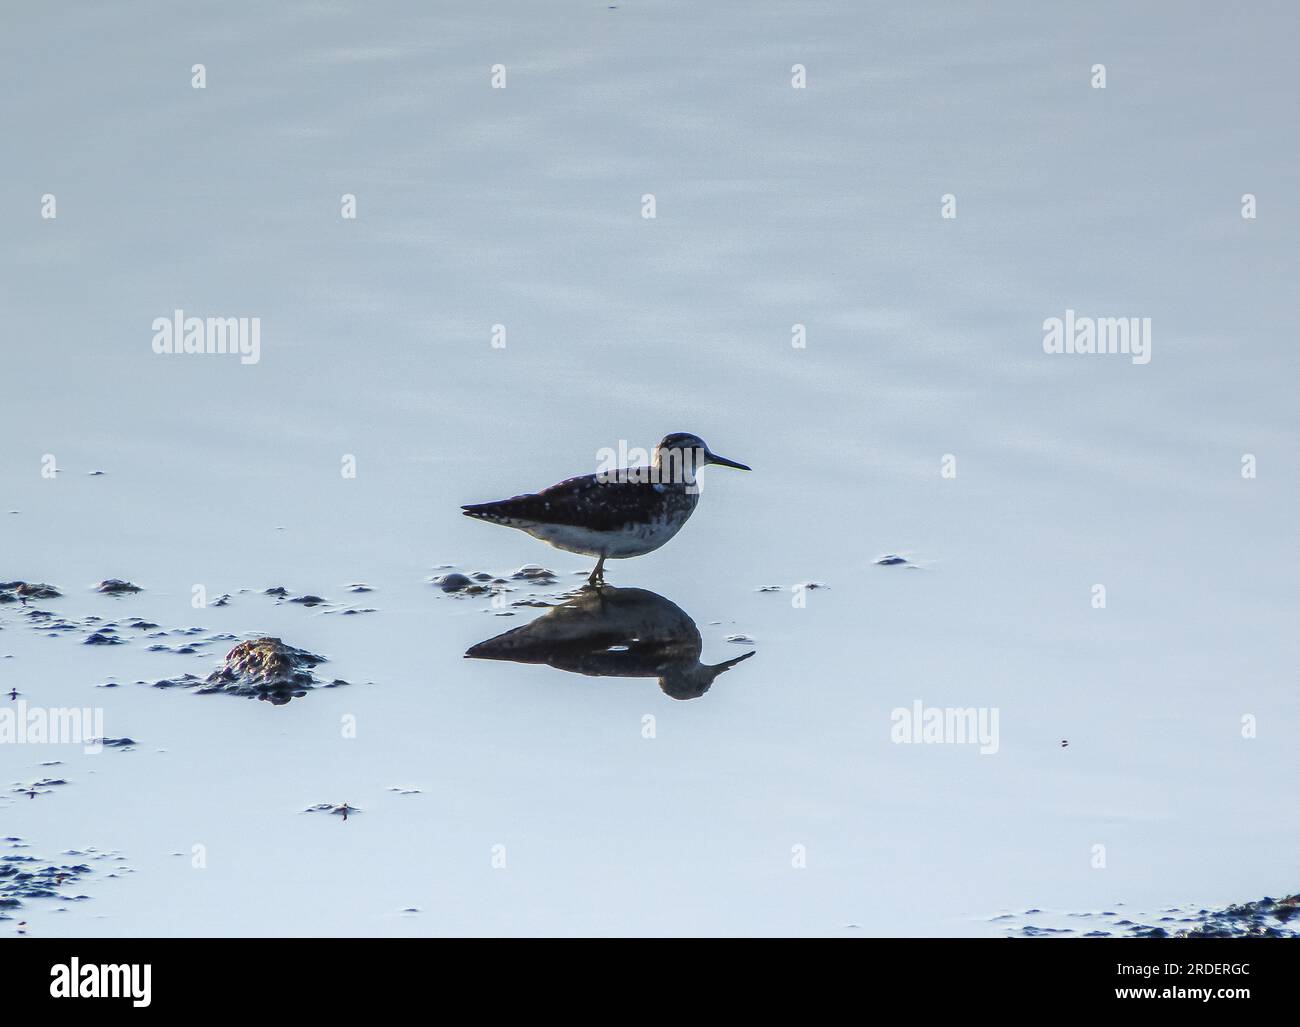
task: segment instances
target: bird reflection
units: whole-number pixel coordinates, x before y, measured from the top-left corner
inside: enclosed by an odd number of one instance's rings
[[[586,587],[579,594],[534,621],[477,644],[466,651],[466,657],[543,665],[595,677],[653,677],[667,696],[680,700],[698,698],[708,691],[717,676],[754,654],[754,650],[713,666],[701,663],[702,640],[696,624],[682,609],[664,597],[642,588]]]

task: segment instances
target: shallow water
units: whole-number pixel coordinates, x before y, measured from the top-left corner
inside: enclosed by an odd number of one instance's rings
[[[854,5],[624,3],[562,6],[308,4],[181,13],[167,6],[30,8],[0,43],[7,158],[0,170],[5,425],[0,446],[0,578],[53,583],[65,595],[33,604],[71,619],[133,620],[242,638],[265,634],[328,658],[324,676],[351,682],[280,705],[136,684],[218,669],[229,640],[186,653],[148,651],[147,630],[105,647],[32,631],[21,605],[0,605],[0,687],[44,707],[100,706],[106,733],[132,749],[0,744],[0,831],[49,864],[92,866],[76,883],[86,902],[33,899],[21,908],[31,934],[1004,934],[1003,913],[1208,907],[1295,890],[1297,471],[1294,164],[1294,9],[1168,17],[1112,4],[1069,13],[1005,4],[998,14],[916,5],[864,14]],[[559,581],[506,594],[551,603],[582,582],[591,562],[459,515],[459,504],[497,499],[596,468],[600,448],[649,445],[683,429],[755,471],[708,470],[700,510],[664,550],[607,568],[612,585],[648,589],[694,621],[707,665],[756,650],[693,700],[674,701],[650,677],[589,677],[544,666],[464,659],[466,649],[546,611],[442,593],[432,576],[546,565]],[[1044,354],[1041,324],[1064,311],[1153,318],[1152,361]],[[151,322],[174,311],[262,318],[262,359],[152,353]],[[999,711],[999,747],[891,742],[891,712],[916,703]],[[94,846],[132,869],[112,878],[76,856]],[[330,602],[308,607],[261,594],[274,585]],[[32,797],[9,790],[49,776],[68,783]],[[119,598],[93,591],[111,577],[145,589]],[[358,807],[355,817],[303,814],[318,803]],[[1239,217],[1241,193],[1259,196],[1258,220]],[[194,609],[194,585],[230,604]],[[808,66],[809,89],[790,89],[792,63]],[[38,218],[41,194],[57,195],[57,219]],[[1096,61],[1109,67],[1105,91],[1087,85]],[[945,192],[957,194],[957,220],[938,217]],[[207,89],[190,88],[193,63],[206,63]],[[358,219],[339,218],[346,192],[357,195]]]

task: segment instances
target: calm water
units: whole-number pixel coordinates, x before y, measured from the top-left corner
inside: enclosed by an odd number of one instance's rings
[[[143,630],[113,648],[32,632],[20,606],[0,606],[0,685],[43,707],[96,706],[133,751],[0,744],[0,830],[46,860],[93,845],[135,872],[86,876],[83,903],[31,900],[21,911],[33,934],[998,934],[1000,913],[1222,904],[1296,889],[1297,584],[1296,247],[1293,6],[1171,17],[1115,4],[1069,13],[1006,3],[994,14],[951,7],[672,3],[320,4],[178,10],[167,4],[38,6],[11,12],[0,43],[5,159],[0,165],[3,429],[0,433],[0,578],[52,582],[66,595],[40,604],[67,617],[135,618],[245,637],[263,632],[329,657],[328,674],[354,682],[280,706],[135,684],[218,667],[226,642],[193,656],[151,651]],[[535,562],[556,570],[553,597],[592,565],[457,510],[595,469],[600,447],[644,446],[681,429],[755,471],[710,470],[692,523],[659,553],[608,567],[612,584],[648,590],[696,623],[706,665],[757,650],[692,701],[669,699],[651,677],[589,677],[543,666],[464,659],[465,650],[542,612],[444,595],[427,580],[444,566],[499,574]],[[1153,319],[1152,358],[1044,354],[1042,322],[1065,313]],[[152,352],[153,319],[192,315],[261,318],[261,361]],[[891,711],[915,703],[998,710],[999,748],[892,743]],[[376,612],[278,604],[259,592],[277,584]],[[10,789],[54,773],[68,782],[32,799]],[[119,600],[91,591],[112,576],[146,588]],[[364,811],[348,820],[301,810],[345,801]],[[196,583],[231,605],[193,609]],[[1092,64],[1106,64],[1107,88],[1090,88]],[[899,552],[919,567],[873,564]]]

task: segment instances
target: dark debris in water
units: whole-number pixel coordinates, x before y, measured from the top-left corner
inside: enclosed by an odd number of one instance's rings
[[[539,565],[529,564],[521,567],[515,571],[510,576],[512,580],[530,582],[536,584],[548,586],[556,583],[558,579],[555,572]]]
[[[138,744],[135,740],[128,737],[122,738],[107,738],[93,739],[91,744],[98,744],[104,747],[118,749],[124,751],[130,751]]]
[[[1173,938],[1300,938],[1300,893],[1279,899],[1266,898],[1213,910],[1201,907],[1169,908],[1158,914],[1118,914],[1114,911],[1056,914],[1051,925],[1029,923],[1024,918],[1032,916],[1045,916],[1041,910],[1031,909],[1019,915],[1003,914],[992,919],[997,922],[1008,922],[1007,932],[1024,937],[1072,936],[1095,937]],[[1067,921],[1085,921],[1077,928],[1062,925]]]
[[[4,911],[17,909],[34,899],[59,899],[65,901],[76,901],[88,898],[84,895],[65,895],[60,892],[60,888],[77,883],[92,872],[92,868],[85,864],[44,863],[34,857],[9,854],[0,858],[0,919],[13,919]]]
[[[8,912],[22,908],[34,900],[55,900],[63,902],[75,902],[89,899],[89,895],[66,892],[69,887],[77,885],[95,872],[92,863],[107,861],[120,865],[125,858],[113,851],[102,851],[92,846],[82,850],[69,849],[61,855],[79,861],[65,863],[14,852],[0,856],[0,920],[14,919]],[[12,836],[2,840],[13,850],[31,848],[20,837]],[[134,871],[118,866],[119,870],[129,873]],[[116,872],[105,876],[116,877]]]
[[[57,778],[44,778],[25,784],[16,781],[11,788],[12,793],[25,795],[33,799],[38,795],[50,794],[57,787],[65,786],[69,783],[65,779]]]
[[[199,694],[220,693],[258,699],[280,706],[317,688],[342,686],[348,683],[342,680],[324,681],[315,676],[314,668],[327,660],[323,657],[288,645],[277,638],[263,637],[241,642],[229,651],[221,668],[204,678],[189,674],[153,682],[154,688],[188,688]]]
[[[61,597],[61,593],[53,586],[43,583],[30,583],[21,581],[0,582],[0,604],[55,598]]]
[[[96,591],[104,594],[115,595],[132,594],[141,592],[142,588],[128,581],[114,578],[110,578],[100,582],[96,587]]]
[[[1257,901],[1227,907],[1221,910],[1210,911],[1199,925],[1176,936],[1181,937],[1279,937],[1300,938],[1300,892],[1277,900],[1267,897]]]
[[[294,596],[285,586],[274,586],[265,590],[262,594],[277,599],[278,603],[285,602],[310,609],[323,606],[323,612],[331,614],[335,613],[350,614],[378,612],[372,607],[344,607],[318,594],[309,592]],[[374,591],[370,586],[358,583],[347,586],[348,591],[352,593],[366,593]]]
[[[203,694],[217,692],[257,698],[280,705],[311,690],[346,685],[344,679],[320,680],[312,670],[326,658],[284,644],[279,638],[262,637],[239,643],[227,653],[224,666],[203,678],[189,673],[151,683],[160,688],[181,687]],[[29,628],[50,637],[85,632],[82,644],[96,646],[126,645],[134,637],[128,630],[142,632],[152,644],[146,646],[148,652],[205,656],[208,645],[237,641],[237,636],[225,632],[211,633],[197,626],[162,631],[157,623],[137,617],[108,620],[93,614],[70,620],[48,609],[32,608],[23,611]],[[0,592],[10,603],[60,595],[52,586],[14,581],[0,583]],[[115,595],[141,591],[139,587],[115,578],[100,583],[99,591]],[[312,607],[327,602],[319,596],[308,594],[289,601]],[[377,612],[372,607],[326,611],[350,614]],[[279,587],[266,590],[268,594],[284,597],[290,593]],[[117,687],[117,682],[110,680],[96,687]]]
[[[446,565],[437,569],[445,572],[429,578],[430,583],[446,594],[459,598],[499,596],[516,591],[511,582],[539,588],[549,588],[558,584],[559,578],[555,571],[530,563],[504,575],[495,575],[484,571],[465,573]],[[511,606],[551,606],[551,602],[539,602],[534,592],[530,597],[513,602]]]
[[[126,640],[117,636],[113,628],[107,628],[93,633],[86,638],[82,643],[86,645],[118,645],[125,644]]]
[[[473,587],[474,583],[470,577],[462,573],[454,572],[434,577],[431,581],[445,593],[459,593]]]
[[[279,601],[298,605],[308,608],[331,605],[329,600],[317,594],[308,592],[297,595],[293,595],[285,586],[273,586],[264,590],[263,595],[275,598]]]
[[[166,652],[181,655],[204,655],[200,647],[206,646],[207,642],[195,642],[173,647],[159,643],[149,646],[147,651],[152,652]]]
[[[326,813],[339,816],[345,821],[351,816],[363,812],[359,808],[351,806],[345,802],[341,804],[325,802],[312,805],[302,812],[307,813]]]

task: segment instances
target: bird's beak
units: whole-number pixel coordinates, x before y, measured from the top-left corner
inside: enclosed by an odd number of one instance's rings
[[[714,454],[706,450],[706,464],[716,464],[748,471],[752,469],[749,466]]]
[[[751,657],[756,654],[756,650],[752,650],[719,664],[707,668],[715,672],[715,676],[724,672],[739,663]]]

